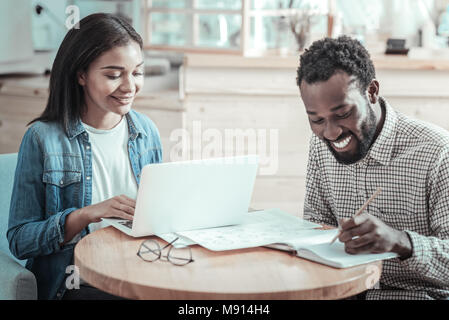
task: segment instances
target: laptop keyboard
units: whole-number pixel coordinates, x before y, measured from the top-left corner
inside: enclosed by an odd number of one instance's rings
[[[125,221],[118,221],[118,223],[119,223],[131,229],[132,229],[132,227],[133,221],[131,220],[127,220]]]

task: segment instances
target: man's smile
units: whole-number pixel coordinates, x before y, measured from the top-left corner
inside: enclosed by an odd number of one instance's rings
[[[350,147],[351,143],[354,139],[352,134],[349,134],[342,138],[338,139],[334,141],[327,141],[328,143],[335,151],[340,153],[346,151],[351,148]]]

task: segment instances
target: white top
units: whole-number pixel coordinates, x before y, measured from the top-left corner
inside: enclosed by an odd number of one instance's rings
[[[92,205],[106,200],[118,195],[123,194],[131,198],[135,199],[137,195],[137,183],[134,176],[131,165],[128,152],[128,143],[129,139],[128,124],[124,116],[121,121],[114,128],[107,130],[100,130],[83,123],[89,135],[90,146],[92,154]],[[92,232],[108,225],[102,222],[88,224],[91,232]]]
[[[106,200],[118,195],[124,194],[129,197],[135,199],[137,195],[137,184],[132,169],[128,153],[128,147],[129,135],[128,126],[125,116],[114,128],[107,130],[102,130],[94,128],[82,122],[88,133],[90,145],[85,147],[91,149],[92,159],[92,205]],[[97,223],[90,223],[88,227],[91,233],[108,225],[102,221]],[[79,232],[69,243],[75,243],[81,239]],[[81,277],[80,284],[89,285]]]

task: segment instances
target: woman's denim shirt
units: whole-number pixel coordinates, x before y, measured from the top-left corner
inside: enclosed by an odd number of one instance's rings
[[[12,254],[19,259],[28,259],[25,267],[34,273],[37,281],[39,299],[61,299],[66,289],[66,277],[73,275],[73,269],[67,267],[73,264],[74,244],[60,245],[64,241],[65,223],[68,214],[91,204],[92,194],[92,154],[88,135],[81,122],[77,121],[70,126],[66,135],[61,125],[55,122],[36,122],[25,133],[20,147],[11,201],[7,236]],[[153,122],[147,117],[132,110],[126,115],[129,131],[128,151],[132,169],[138,185],[140,181],[140,173],[145,164],[162,162],[162,149],[159,133]],[[81,233],[82,238],[89,232],[87,226]]]

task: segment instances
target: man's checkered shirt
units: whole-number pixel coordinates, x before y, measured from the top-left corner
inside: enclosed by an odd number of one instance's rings
[[[434,299],[449,298],[449,132],[434,125],[409,118],[392,109],[384,99],[380,98],[380,102],[386,112],[383,128],[364,159],[350,165],[339,164],[324,142],[314,135],[311,137],[307,173],[304,218],[314,222],[337,226],[337,219],[350,218],[380,186],[383,190],[368,207],[366,212],[380,219],[393,228],[406,231],[412,243],[413,251],[411,258],[403,260],[397,259],[384,260],[381,279],[377,286],[380,289],[372,289],[367,291],[366,299]]]

